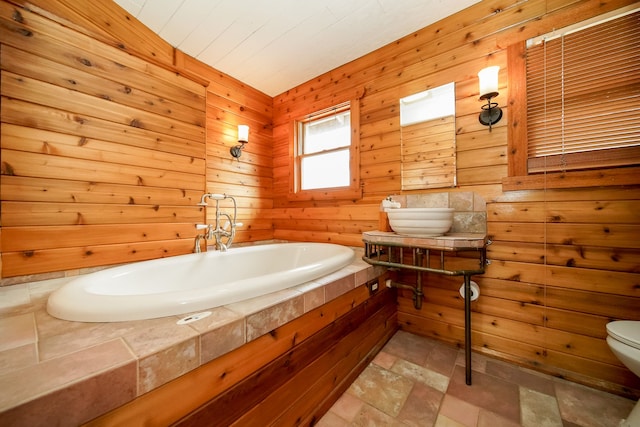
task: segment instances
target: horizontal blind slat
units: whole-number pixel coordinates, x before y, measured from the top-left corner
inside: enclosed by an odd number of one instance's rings
[[[627,148],[616,149],[598,152],[578,153],[561,156],[559,155],[529,159],[528,166],[530,173],[539,173],[553,171],[574,170],[591,168],[596,167],[616,167],[640,164],[640,147],[633,147]]]

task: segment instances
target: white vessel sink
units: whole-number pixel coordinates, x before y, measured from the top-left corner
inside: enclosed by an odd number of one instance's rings
[[[392,230],[398,234],[415,237],[429,237],[440,236],[448,232],[452,225],[454,208],[392,208],[386,210]]]

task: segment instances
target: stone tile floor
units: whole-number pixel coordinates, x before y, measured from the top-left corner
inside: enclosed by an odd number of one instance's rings
[[[401,331],[398,331],[369,365],[317,425],[321,427],[366,426],[404,427],[409,426],[464,427],[544,427],[548,426],[571,427],[615,427],[631,411],[634,401],[549,376],[474,353],[472,357],[472,386],[465,385],[464,351],[440,342]]]

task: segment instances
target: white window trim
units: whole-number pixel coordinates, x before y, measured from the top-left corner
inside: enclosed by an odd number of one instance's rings
[[[290,157],[289,191],[288,196],[288,200],[328,200],[351,199],[358,199],[362,198],[362,190],[360,181],[359,152],[359,137],[360,133],[359,124],[360,115],[359,100],[355,99],[348,102],[342,103],[335,106],[306,115],[293,120],[291,127],[291,135],[289,147]],[[350,185],[342,187],[335,187],[305,190],[300,190],[300,166],[298,132],[299,132],[299,123],[315,116],[337,109],[343,108],[345,105],[349,105],[351,125],[350,170]]]

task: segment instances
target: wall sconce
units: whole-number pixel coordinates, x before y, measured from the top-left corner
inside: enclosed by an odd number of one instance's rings
[[[235,146],[230,148],[230,153],[235,159],[240,157],[245,144],[248,143],[249,127],[248,125],[238,125],[238,140],[239,144]]]
[[[489,130],[491,131],[492,124],[499,122],[503,114],[497,103],[491,101],[491,99],[497,97],[498,93],[498,78],[499,66],[492,66],[483,69],[478,73],[480,100],[487,100],[486,104],[482,106],[482,110],[479,116],[479,122],[485,126],[489,126]]]

